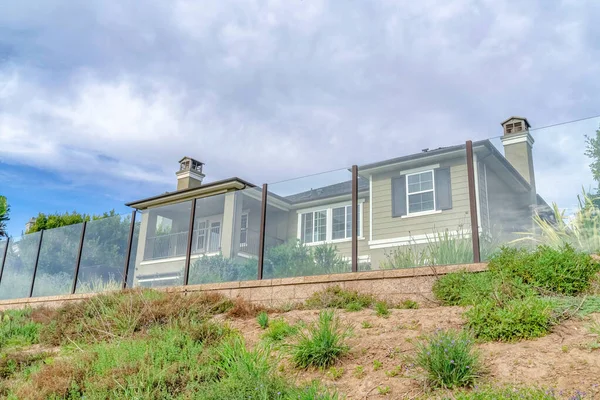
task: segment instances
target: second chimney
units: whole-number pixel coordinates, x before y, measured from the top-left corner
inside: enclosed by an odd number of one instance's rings
[[[198,187],[201,186],[203,180],[205,176],[203,173],[203,169],[204,163],[196,160],[189,157],[184,157],[179,161],[180,165],[179,171],[176,173],[177,177],[177,190],[180,190]]]
[[[531,186],[535,190],[535,179],[532,152],[532,147],[534,143],[534,139],[529,132],[530,125],[526,118],[513,116],[502,122],[504,133],[501,139],[504,147],[505,157],[510,163]]]

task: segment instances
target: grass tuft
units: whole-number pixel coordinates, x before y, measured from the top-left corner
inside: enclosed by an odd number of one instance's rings
[[[415,364],[424,369],[427,375],[427,379],[431,386],[451,389],[457,387],[471,387],[481,372],[480,356],[474,349],[474,340],[470,334],[464,331],[447,331],[439,330],[417,344],[417,354],[415,358]]]
[[[379,301],[375,303],[375,309],[376,315],[383,318],[387,318],[390,316],[390,312],[387,303],[384,301]]]
[[[282,341],[288,337],[293,335],[298,332],[298,326],[288,324],[283,318],[277,318],[270,323],[268,328],[263,335],[263,339],[264,338],[273,342],[278,342]]]
[[[268,314],[264,311],[261,311],[257,316],[257,322],[262,329],[266,329],[269,325],[269,318]]]
[[[320,312],[318,321],[299,333],[299,339],[297,343],[292,346],[292,359],[296,367],[303,368],[315,367],[320,368],[327,368],[333,365],[343,356],[348,353],[349,349],[345,342],[349,332],[348,327],[342,327],[338,318],[333,311],[326,311],[324,310]]]

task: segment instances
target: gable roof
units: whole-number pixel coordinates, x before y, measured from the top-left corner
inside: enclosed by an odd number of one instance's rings
[[[509,121],[513,119],[517,119],[525,121],[525,123],[528,128],[531,127],[531,126],[527,119],[523,117],[516,116],[512,116],[501,122],[502,127],[503,126]]]

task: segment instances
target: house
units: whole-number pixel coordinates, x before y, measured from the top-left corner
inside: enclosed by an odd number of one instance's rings
[[[211,281],[251,279],[255,276],[259,246],[262,189],[238,177],[204,184],[204,164],[190,157],[183,157],[177,175],[177,190],[127,204],[142,213],[134,276],[135,284],[145,286],[181,284],[189,235],[192,230],[191,263],[214,257],[209,270],[203,269],[203,275],[219,275]],[[360,166],[358,184],[358,247],[359,261],[373,269],[378,269],[389,251],[400,246],[423,245],[435,239],[434,232],[446,232],[451,235],[470,236],[470,208],[465,144],[424,151],[419,153]],[[532,214],[548,207],[536,192],[532,151],[533,141],[526,118],[512,117],[502,123],[504,132],[501,139],[504,155],[489,139],[473,143],[477,214],[480,234],[485,240],[500,239],[532,228]],[[265,228],[265,252],[284,244],[298,242],[307,247],[331,244],[342,260],[350,261],[351,252],[351,174],[347,170],[270,185],[268,189]],[[193,222],[191,226],[192,199],[196,199]],[[293,271],[273,275],[289,276]],[[245,268],[250,276],[239,274]],[[237,263],[223,262],[234,259]]]

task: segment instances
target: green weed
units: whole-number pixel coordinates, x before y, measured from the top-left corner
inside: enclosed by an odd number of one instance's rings
[[[297,334],[299,327],[288,324],[283,318],[277,318],[272,321],[266,331],[262,337],[273,342],[279,342],[292,335]]]
[[[257,318],[257,322],[262,329],[266,329],[269,325],[269,318],[268,314],[264,311],[262,311],[258,314]]]
[[[373,371],[377,371],[381,369],[383,367],[383,363],[380,361],[376,359],[374,360],[373,361]]]
[[[328,373],[330,376],[332,380],[336,380],[340,379],[343,375],[345,371],[344,372],[344,368],[340,367],[330,367]]]
[[[353,376],[358,379],[362,379],[366,374],[366,373],[363,366],[359,365],[357,366],[356,366],[353,372]]]
[[[368,321],[363,321],[361,324],[362,328],[364,329],[368,329],[373,327],[373,325]]]
[[[390,316],[390,312],[387,303],[383,301],[379,301],[375,303],[375,307],[376,315],[383,318],[387,318]]]
[[[378,393],[381,395],[386,395],[390,393],[391,393],[391,388],[388,386],[379,386],[378,388],[377,386]]]
[[[454,392],[452,398],[456,400],[496,400],[500,399],[505,400],[554,400],[558,399],[552,390],[545,390],[534,388],[521,388],[508,386],[500,387],[485,386],[469,391],[460,391]]]

